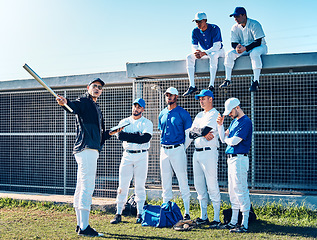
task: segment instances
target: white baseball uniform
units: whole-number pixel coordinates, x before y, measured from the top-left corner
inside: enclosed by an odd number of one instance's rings
[[[143,210],[144,203],[146,199],[145,184],[147,176],[148,164],[148,150],[150,146],[150,142],[143,143],[141,144],[124,141],[122,144],[124,149],[119,170],[119,183],[117,199],[117,214],[121,214],[123,209],[124,204],[126,203],[129,188],[133,175],[135,180],[135,200],[137,204],[137,208],[138,214],[142,214]],[[149,120],[142,116],[140,119],[134,120],[131,116],[127,118],[120,121],[119,125],[125,123],[129,123],[131,124],[124,128],[123,132],[130,133],[140,133],[140,135],[147,133],[151,135],[153,134],[153,123]]]
[[[261,25],[258,21],[248,18],[247,17],[247,22],[245,27],[243,27],[238,23],[233,26],[231,30],[231,42],[238,43],[244,46],[248,46],[257,39],[262,38],[260,46],[254,48],[247,52],[247,51],[243,52],[242,54],[238,54],[235,49],[227,52],[225,57],[224,64],[226,68],[226,79],[231,79],[231,73],[234,66],[235,60],[241,56],[246,55],[250,56],[252,68],[254,72],[258,77],[256,75],[254,80],[260,80],[258,79],[262,65],[261,55],[266,54],[268,50],[265,39],[264,40],[265,35]]]
[[[219,145],[218,136],[218,131],[217,124],[216,120],[219,112],[213,107],[211,110],[207,112],[203,111],[197,114],[192,125],[191,129],[196,128],[200,128],[208,127],[212,128],[213,139],[209,141],[204,137],[202,136],[195,139],[195,151],[193,155],[193,161],[194,183],[198,196],[201,208],[201,219],[205,220],[208,216],[207,215],[208,193],[213,204],[214,212],[214,220],[219,222],[220,208],[221,203],[220,200],[220,193],[218,181],[217,177],[218,159],[218,149]]]

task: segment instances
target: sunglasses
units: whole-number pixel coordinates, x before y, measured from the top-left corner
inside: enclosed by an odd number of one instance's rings
[[[93,84],[92,87],[95,88],[99,88],[97,89],[102,90],[103,87],[100,85]]]

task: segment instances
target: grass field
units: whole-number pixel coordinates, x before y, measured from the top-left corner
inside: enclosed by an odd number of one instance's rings
[[[308,210],[305,206],[298,207],[294,206],[284,207],[279,204],[267,204],[263,206],[254,206],[254,210],[259,220],[249,225],[250,233],[236,234],[231,233],[227,230],[212,230],[205,228],[196,228],[187,232],[178,232],[169,228],[163,228],[143,227],[134,223],[135,217],[123,217],[123,222],[113,226],[109,222],[113,217],[115,213],[96,211],[92,212],[90,218],[90,225],[105,234],[104,238],[109,239],[154,239],[161,240],[166,239],[170,240],[183,239],[248,239],[317,239],[317,211]],[[54,205],[53,203],[41,202],[20,201],[7,198],[0,198],[0,239],[89,239],[86,237],[79,237],[75,232],[76,222],[75,217],[75,213],[72,207],[68,205]],[[199,217],[200,212],[198,203],[191,203],[191,218]],[[176,203],[181,207],[182,205],[180,199],[175,199]],[[210,218],[212,217],[212,208],[208,209]],[[228,205],[222,204],[222,210],[228,208]],[[160,205],[160,202],[150,202],[150,204]]]

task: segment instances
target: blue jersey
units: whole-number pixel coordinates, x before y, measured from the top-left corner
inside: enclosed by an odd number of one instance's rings
[[[228,129],[229,129],[229,134],[228,138],[235,136],[239,137],[243,139],[240,143],[234,146],[230,146],[228,145],[225,152],[227,154],[245,154],[249,152],[251,144],[252,136],[252,123],[248,116],[245,115],[239,119],[234,119],[231,123]]]
[[[218,42],[222,42],[221,32],[219,27],[217,25],[211,24],[207,24],[208,26],[206,30],[204,32],[202,31],[198,28],[193,29],[192,34],[192,43],[193,45],[197,45],[199,44],[202,49],[207,50],[213,47],[213,43]]]
[[[167,107],[161,111],[160,115],[159,113],[158,129],[161,130],[161,144],[168,145],[172,145],[183,144],[185,141],[185,130],[190,128],[192,124],[192,120],[189,113],[186,110],[179,106],[177,106],[177,107],[169,111]]]

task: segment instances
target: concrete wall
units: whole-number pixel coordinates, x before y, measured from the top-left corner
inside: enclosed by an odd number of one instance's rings
[[[119,84],[132,84],[133,79],[128,79],[124,70],[119,72],[113,72],[97,73],[78,75],[62,76],[43,78],[44,81],[52,88],[78,87],[82,87],[88,85],[89,81],[95,78],[100,78],[104,81],[106,85]],[[30,79],[26,79],[7,81],[0,82],[0,91],[16,90],[39,89],[43,88],[35,79],[30,76]]]
[[[317,71],[317,52],[312,52],[310,53],[277,54],[262,55],[263,67],[262,73],[269,73],[305,71]],[[158,78],[181,77],[187,77],[186,68],[186,64],[185,60],[178,60],[176,61],[150,62],[131,63],[127,63],[127,77],[132,78]],[[252,72],[250,58],[247,56],[242,56],[236,60],[233,74],[247,74]],[[208,59],[199,59],[196,64],[196,75],[202,75],[209,74],[209,64]],[[218,67],[218,75],[224,75],[224,71],[225,69],[223,64],[224,60],[223,58],[219,58]]]

